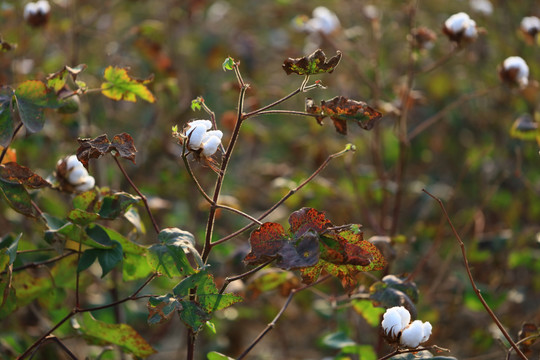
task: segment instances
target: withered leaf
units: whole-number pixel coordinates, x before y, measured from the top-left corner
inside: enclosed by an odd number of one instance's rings
[[[264,223],[250,235],[251,252],[243,259],[247,264],[254,265],[261,264],[269,260],[276,259],[276,266],[285,269],[300,269],[304,283],[310,283],[315,282],[323,270],[339,278],[347,291],[352,291],[356,285],[356,275],[363,271],[378,270],[384,267],[386,262],[377,248],[370,242],[363,240],[362,232],[351,230],[351,226],[334,228],[331,222],[326,218],[325,214],[312,208],[303,208],[290,215],[289,219],[290,229],[286,232],[280,224],[274,223]]]
[[[322,101],[320,106],[316,105],[311,97],[306,99],[306,113],[315,114],[317,122],[321,125],[325,117],[330,117],[333,122],[337,132],[344,135],[347,135],[347,121],[352,121],[357,123],[363,130],[371,130],[375,124],[377,120],[381,118],[383,114],[369,106],[365,102],[348,99],[342,96],[337,96],[330,100]]]
[[[16,184],[21,184],[34,189],[46,187],[50,187],[52,185],[40,176],[36,174],[30,169],[15,162],[8,162],[8,163],[0,165],[0,178],[5,181]]]
[[[112,144],[105,133],[93,139],[77,139],[80,145],[77,151],[77,156],[80,162],[86,167],[88,167],[88,163],[90,159],[96,159],[110,152],[114,151],[113,155],[127,159],[135,163],[135,159],[136,149],[133,142],[133,138],[128,133],[123,133],[114,136]]]
[[[287,74],[295,73],[301,75],[313,75],[323,73],[332,73],[339,63],[342,55],[340,51],[337,51],[336,55],[329,59],[328,60],[324,52],[320,48],[311,54],[300,58],[289,58],[283,62],[282,67]]]

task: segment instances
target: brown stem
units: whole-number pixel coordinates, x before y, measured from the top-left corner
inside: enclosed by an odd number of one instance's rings
[[[299,288],[291,290],[289,296],[282,307],[278,313],[274,318],[258,336],[254,340],[248,347],[236,360],[241,360],[261,341],[263,337],[271,331],[275,326],[277,322],[283,314],[292,300],[295,294],[325,281],[330,278],[330,275],[325,275],[315,282],[311,284],[305,285]]]
[[[523,360],[527,360],[527,358],[522,352],[507,332],[495,314],[491,309],[484,299],[476,285],[469,267],[467,255],[464,243],[457,232],[450,218],[442,201],[438,198],[433,195],[429,192],[424,189],[422,191],[428,195],[433,199],[437,201],[461,249],[463,260],[468,277],[471,284],[476,295],[494,322],[515,351]]]
[[[160,229],[156,222],[156,221],[149,207],[147,199],[140,191],[137,187],[133,182],[115,155],[113,158],[115,161],[120,170],[128,182],[134,190],[141,198],[148,213],[153,226],[157,234],[161,233],[160,232]]]
[[[450,350],[443,348],[440,347],[436,345],[432,345],[434,346],[416,348],[412,349],[397,349],[391,353],[388,354],[378,359],[379,360],[385,360],[390,358],[396,355],[407,353],[415,353],[421,351],[437,350],[439,352],[443,351],[446,352],[450,352]]]
[[[50,341],[54,341],[66,354],[68,357],[74,360],[78,360],[78,358],[64,345],[57,337],[53,335],[50,335],[46,337],[42,343],[42,345]],[[37,347],[29,358],[32,359],[35,353],[38,349]]]
[[[76,253],[76,251],[72,250],[63,254],[47,260],[40,262],[32,262],[18,267],[13,269],[13,272],[15,272],[23,270],[29,268],[34,268],[53,263]],[[7,272],[3,271],[0,275],[1,275]]]

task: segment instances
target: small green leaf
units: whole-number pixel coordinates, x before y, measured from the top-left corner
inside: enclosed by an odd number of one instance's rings
[[[214,323],[210,321],[207,321],[206,324],[207,328],[214,334],[218,333],[216,331],[216,327]]]
[[[215,351],[213,351],[207,354],[207,360],[234,360],[234,358],[229,357],[225,355]]]
[[[225,71],[229,70],[229,71],[234,69],[235,63],[234,59],[231,57],[227,57],[224,61],[222,65],[223,70]]]
[[[3,237],[0,241],[0,254],[4,254],[7,255],[7,259],[6,263],[0,266],[0,272],[4,271],[5,267],[14,263],[17,255],[18,242],[22,236],[21,232],[16,238],[10,234]]]
[[[128,74],[126,69],[117,67],[110,66],[105,69],[104,76],[105,82],[101,84],[102,93],[107,97],[117,101],[122,100],[133,102],[136,102],[137,98],[138,97],[151,103],[155,102],[155,97],[145,85],[153,80],[153,77],[145,80],[138,80],[131,78]]]
[[[202,108],[202,102],[204,101],[202,97],[197,97],[197,98],[192,100],[191,105],[191,109],[192,111],[201,110]]]
[[[355,342],[351,339],[343,332],[339,331],[334,333],[329,334],[324,337],[323,336],[322,342],[325,346],[336,349],[341,349],[347,346],[352,346],[356,345],[356,342]]]
[[[117,345],[124,351],[132,354],[135,356],[145,358],[157,352],[128,324],[110,324],[97,320],[89,312],[85,312],[77,318],[80,327],[79,329],[86,338],[92,340],[96,343],[105,343]]]
[[[7,147],[9,144],[14,131],[13,116],[10,107],[11,100],[12,96],[7,94],[6,96],[0,95],[0,146]]]
[[[377,307],[373,306],[372,301],[368,300],[353,300],[352,304],[355,311],[361,315],[366,321],[370,326],[375,327],[379,326],[380,322],[381,316],[385,311],[385,308]]]

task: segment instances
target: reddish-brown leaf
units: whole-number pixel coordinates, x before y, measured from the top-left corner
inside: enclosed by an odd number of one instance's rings
[[[133,139],[130,135],[126,133],[121,133],[123,134],[115,135],[111,144],[111,148],[115,149],[121,157],[129,160],[135,163],[135,158],[137,150],[136,150]]]
[[[333,122],[337,132],[346,135],[347,133],[347,121],[352,121],[357,123],[362,129],[367,130],[372,129],[378,119],[382,117],[381,113],[367,105],[365,102],[348,99],[341,96],[337,96],[330,100],[322,101],[320,106],[316,105],[311,98],[306,98],[306,112],[317,115],[316,120],[321,125],[325,117],[330,117]]]
[[[0,166],[0,176],[3,180],[8,182],[21,184],[34,189],[38,188],[49,187],[52,185],[40,176],[34,173],[33,171],[26,167],[18,164],[15,162],[10,162]]]
[[[88,163],[90,159],[96,159],[110,152],[115,151],[115,156],[119,156],[135,163],[135,157],[136,149],[134,145],[132,137],[127,132],[114,136],[112,144],[109,140],[106,134],[101,135],[93,139],[77,139],[80,145],[77,151],[77,156],[80,162],[86,167],[88,167]]]
[[[316,209],[305,207],[292,213],[289,218],[290,230],[293,233],[298,234],[302,234],[309,229],[311,229],[319,233],[327,228],[332,226],[332,223],[326,218],[325,214],[316,210]]]
[[[252,232],[250,238],[251,250],[244,260],[247,264],[254,265],[261,264],[269,260],[274,259],[278,256],[279,251],[287,240],[287,237],[283,228],[280,224],[268,222],[263,224],[257,229]]]

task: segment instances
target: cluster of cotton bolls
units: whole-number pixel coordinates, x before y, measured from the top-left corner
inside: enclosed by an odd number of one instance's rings
[[[94,177],[89,174],[87,170],[84,166],[78,159],[76,155],[72,155],[64,159],[59,160],[57,164],[57,172],[58,176],[68,183],[74,190],[78,192],[82,192],[90,190],[94,187],[95,183]]]
[[[220,130],[212,130],[212,123],[208,120],[194,120],[187,124],[187,127],[185,131],[185,135],[187,138],[187,148],[190,150],[200,152],[203,156],[208,157],[212,156],[217,150],[220,145],[223,134]]]
[[[50,12],[50,5],[48,1],[44,0],[38,0],[40,1],[27,3],[24,8],[23,16],[26,21],[32,26],[38,27],[43,25],[47,23]]]
[[[413,349],[418,347],[422,343],[426,342],[430,337],[432,329],[432,325],[428,322],[423,322],[417,319],[410,324],[411,316],[408,310],[402,306],[387,309],[383,316],[382,326],[385,336],[392,342],[399,342],[400,346]]]

